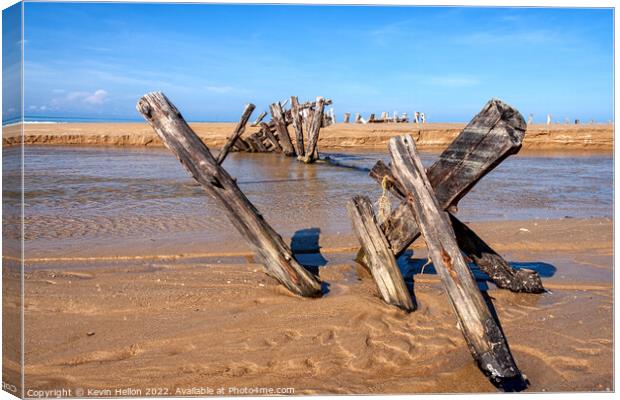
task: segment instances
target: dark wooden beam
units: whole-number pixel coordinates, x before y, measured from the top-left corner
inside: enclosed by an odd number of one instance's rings
[[[217,158],[217,163],[222,164],[226,157],[228,153],[235,143],[245,130],[245,127],[251,115],[255,108],[255,104],[249,103],[245,107],[239,122],[238,122],[233,133],[225,144],[222,148]]]

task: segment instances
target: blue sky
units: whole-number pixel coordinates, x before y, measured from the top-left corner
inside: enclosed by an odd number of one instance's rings
[[[254,102],[261,111],[269,103],[296,95],[305,100],[319,95],[333,99],[336,114],[341,118],[342,112],[425,111],[430,121],[468,121],[491,97],[498,97],[518,108],[524,116],[533,113],[536,121],[543,121],[548,112],[559,118],[606,121],[613,119],[613,12],[609,9],[443,8],[431,7],[292,6],[265,5],[25,3],[25,116],[80,117],[115,119],[138,119],[134,103],[147,91],[163,90],[189,121],[237,120],[246,102]]]

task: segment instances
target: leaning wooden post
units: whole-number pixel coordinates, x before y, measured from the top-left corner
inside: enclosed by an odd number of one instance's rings
[[[305,152],[305,156],[300,158],[304,163],[312,163],[319,156],[315,153],[317,146],[324,110],[325,100],[321,97],[317,97],[316,102],[316,107],[312,115],[312,121],[310,126],[308,143]]]
[[[350,121],[351,113],[346,113],[344,114],[343,123],[347,123],[347,125]]]
[[[292,144],[286,123],[284,113],[280,104],[279,103],[275,103],[270,105],[270,110],[275,127],[279,137],[279,139],[285,155],[290,156],[295,156],[296,154]]]
[[[303,125],[298,99],[296,96],[291,96],[291,110],[292,124],[295,131],[296,142],[295,145],[298,157],[304,157],[305,153],[304,145],[303,130]]]
[[[415,307],[412,301],[411,296],[405,283],[388,242],[378,224],[369,199],[362,196],[355,196],[346,204],[353,223],[353,228],[360,243],[364,248],[368,256],[369,268],[384,301],[408,312],[414,311]]]
[[[257,118],[252,124],[253,127],[258,126],[263,119],[264,119],[267,114],[268,113],[264,111],[260,113]]]
[[[247,123],[251,115],[255,108],[255,104],[249,103],[245,107],[239,122],[236,126],[233,133],[223,147],[218,155],[217,160],[217,164],[222,164],[228,153],[234,144],[244,131]]]
[[[428,248],[431,260],[442,280],[452,306],[456,313],[461,330],[479,367],[487,374],[498,381],[520,377],[520,373],[509,350],[505,337],[491,314],[459,249],[447,215],[440,207],[424,168],[416,152],[414,141],[411,136],[402,136],[390,139],[389,147],[394,173],[406,192],[407,203],[411,208]]]
[[[207,147],[188,125],[174,105],[160,92],[146,94],[137,103],[137,110],[142,114],[165,144],[177,157],[183,166],[205,189],[210,195],[218,201],[233,224],[250,245],[260,261],[264,264],[268,274],[272,276],[294,293],[308,297],[321,297],[321,282],[296,261],[290,249],[240,190],[235,181],[217,162]]]

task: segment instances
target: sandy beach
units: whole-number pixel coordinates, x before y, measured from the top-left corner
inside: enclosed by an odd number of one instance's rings
[[[382,303],[372,280],[351,262],[357,246],[355,238],[321,238],[321,255],[329,262],[320,269],[320,278],[329,283],[329,292],[321,299],[305,299],[292,296],[264,273],[248,251],[221,256],[168,254],[154,257],[40,260],[27,261],[25,317],[26,323],[26,388],[49,389],[61,387],[93,389],[118,388],[164,388],[172,395],[195,387],[228,388],[260,387],[293,388],[296,394],[344,393],[486,392],[496,390],[478,370],[467,349],[441,284],[431,267],[422,274],[419,267],[426,261],[424,247],[419,241],[413,250],[406,279],[412,279],[418,310],[410,315]],[[613,391],[612,374],[612,221],[608,219],[562,220],[473,224],[475,229],[516,264],[539,270],[549,294],[517,294],[497,289],[480,277],[480,287],[487,288],[518,365],[531,381],[531,391]]]
[[[412,135],[420,149],[438,149],[446,147],[460,132],[466,124],[452,123],[439,123],[417,124],[410,123],[348,124],[339,123],[322,129],[318,144],[321,149],[338,148],[384,148],[391,137],[406,134]],[[144,146],[163,146],[160,140],[146,123],[59,123],[49,124],[24,124],[24,144]],[[572,125],[564,124],[543,125],[529,125],[522,147],[527,150],[592,150],[613,151],[613,124],[592,124]],[[235,123],[189,123],[208,146],[221,147],[234,129]],[[3,146],[19,144],[19,130],[16,125],[3,130]],[[260,129],[248,127],[244,136],[248,135]]]

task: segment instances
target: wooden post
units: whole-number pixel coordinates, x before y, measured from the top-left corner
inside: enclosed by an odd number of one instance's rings
[[[295,156],[296,154],[292,144],[286,123],[284,113],[280,104],[279,103],[275,103],[270,105],[270,110],[275,127],[277,134],[278,132],[279,139],[285,155],[290,156]]]
[[[482,370],[493,379],[499,382],[505,379],[513,379],[519,377],[520,373],[511,354],[504,336],[488,308],[460,252],[446,213],[441,210],[423,166],[416,152],[414,141],[411,136],[403,136],[390,139],[389,147],[394,173],[401,184],[405,188],[407,201],[421,230],[435,268],[441,278],[460,325],[461,330],[470,348],[472,355]]]
[[[355,113],[355,116],[354,123],[361,123],[361,114],[359,113]]]
[[[372,123],[376,122],[375,119],[375,114],[373,113],[372,112],[369,116],[368,123]]]
[[[240,190],[235,181],[217,162],[207,147],[187,124],[179,112],[161,92],[147,94],[140,99],[136,109],[142,114],[165,144],[177,157],[185,169],[204,187],[208,194],[217,200],[241,235],[248,242],[260,261],[264,264],[268,274],[276,279],[294,293],[305,297],[321,297],[321,284],[319,280],[300,265],[295,259],[290,249]]]
[[[378,225],[370,202],[367,197],[355,196],[346,204],[353,223],[353,228],[360,243],[365,250],[369,261],[369,268],[376,283],[381,296],[386,303],[394,305],[408,312],[416,310],[411,297],[386,238]]]
[[[282,152],[282,148],[280,144],[271,130],[267,124],[261,121],[260,125],[263,133],[269,140],[272,144],[276,152]]]
[[[347,123],[351,123],[350,122],[351,113],[345,113],[344,116],[343,122],[349,124]]]
[[[295,145],[298,157],[304,157],[305,153],[304,144],[303,129],[303,125],[298,99],[296,96],[291,96],[291,110],[292,124],[295,131],[295,135],[296,141]]]
[[[472,230],[459,220],[453,214],[449,213],[451,223],[455,233],[458,245],[462,252],[474,262],[499,288],[508,289],[514,292],[541,293],[545,291],[540,277],[535,271],[527,269],[516,270],[510,266],[506,260],[497,253]],[[405,200],[405,191],[393,174],[390,168],[381,161],[378,161],[368,174],[380,184],[386,179],[387,188],[399,199]],[[420,231],[414,219],[409,221],[410,229]],[[440,204],[441,208],[445,209],[445,204]],[[368,261],[364,259],[361,265]]]
[[[233,133],[223,147],[218,155],[217,160],[217,164],[222,164],[228,153],[236,141],[241,136],[250,117],[255,108],[255,104],[249,103],[245,107],[239,122],[238,122]]]
[[[260,113],[257,118],[252,125],[253,127],[258,126],[263,119],[264,119],[267,114],[268,113],[264,111]]]
[[[319,157],[315,152],[317,146],[319,134],[323,117],[324,109],[324,99],[321,97],[317,97],[316,104],[316,108],[313,113],[312,117],[312,121],[309,132],[309,138],[305,152],[304,156],[299,159],[305,163],[312,163]]]

